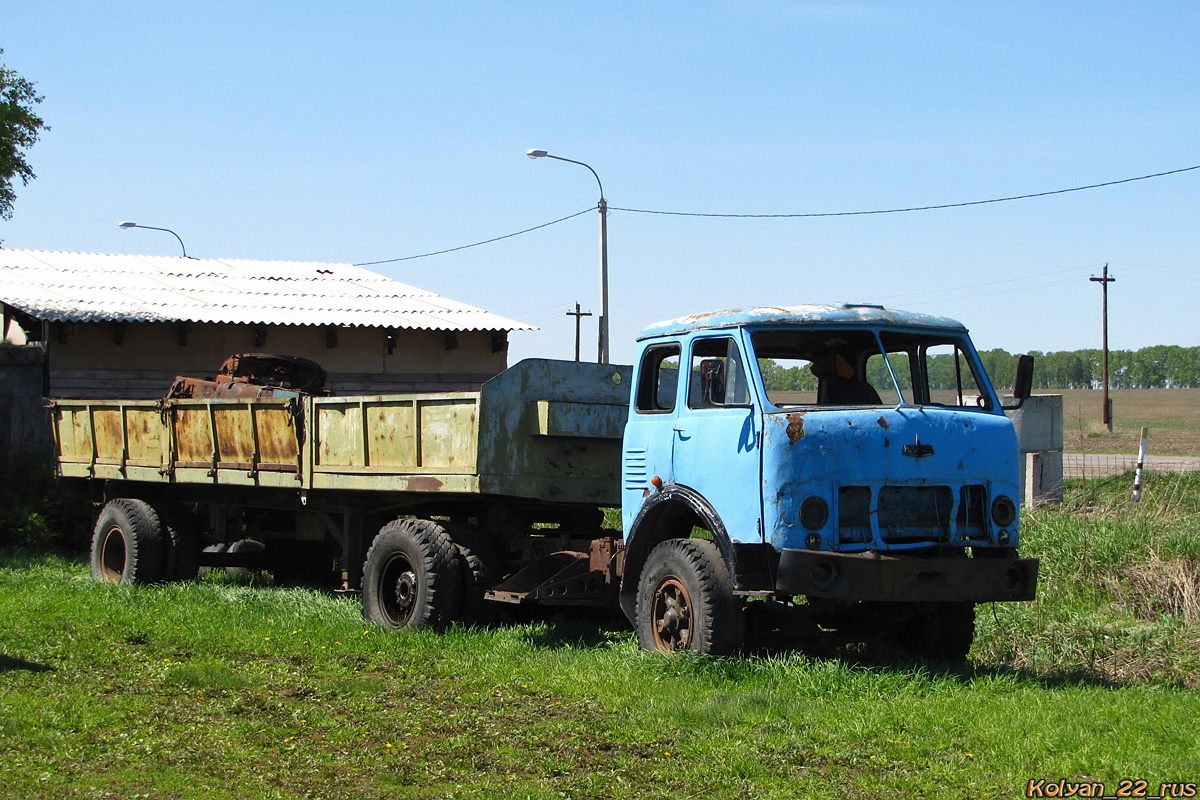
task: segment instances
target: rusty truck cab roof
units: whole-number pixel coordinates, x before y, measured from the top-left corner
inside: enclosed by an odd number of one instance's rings
[[[875,327],[910,326],[957,330],[966,333],[966,328],[960,322],[946,317],[896,310],[873,304],[842,303],[838,304],[810,304],[768,307],[745,307],[685,316],[652,324],[646,327],[638,337],[639,341],[654,338],[710,329],[718,329],[742,326],[768,326],[772,325],[821,326],[838,325]]]

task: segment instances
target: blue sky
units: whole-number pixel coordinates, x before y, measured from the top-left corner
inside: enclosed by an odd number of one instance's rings
[[[8,248],[170,255],[179,249],[170,234],[117,228],[122,219],[176,230],[193,256],[362,262],[410,256],[500,236],[595,207],[597,184],[583,167],[523,155],[531,147],[592,165],[612,207],[739,214],[821,213],[957,203],[1079,186],[1200,165],[1200,5],[1190,2],[1088,3],[592,2],[78,2],[7,0],[0,31],[5,63],[38,84],[49,131],[28,157],[39,179],[19,191],[14,218],[0,223],[0,237]],[[794,219],[717,219],[611,212],[609,219],[613,358],[628,362],[637,330],[661,318],[740,305],[867,301],[960,318],[982,348],[1058,350],[1100,346],[1100,289],[1087,279],[1110,263],[1110,344],[1116,349],[1161,344],[1200,345],[1199,171],[1112,187],[994,205],[885,215]],[[396,278],[540,327],[538,333],[514,334],[511,356],[572,357],[574,301],[598,312],[598,221],[594,213],[479,248],[373,267]],[[595,354],[595,317],[585,320],[583,353]]]

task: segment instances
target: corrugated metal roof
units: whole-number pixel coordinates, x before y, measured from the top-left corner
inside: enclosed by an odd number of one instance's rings
[[[348,264],[96,254],[0,249],[0,300],[40,320],[80,322],[95,321],[179,321],[248,324],[359,326],[403,329],[470,330],[535,330],[530,326]]]

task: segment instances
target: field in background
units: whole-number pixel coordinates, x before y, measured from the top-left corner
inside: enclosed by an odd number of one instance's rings
[[[1102,390],[1041,390],[1039,394],[1063,394],[1064,426],[1064,448],[1066,452],[1137,454],[1141,427],[1150,427],[1149,453],[1159,455],[1177,455],[1200,456],[1200,389],[1131,389],[1112,391],[1114,430],[1110,435],[1102,421]]]

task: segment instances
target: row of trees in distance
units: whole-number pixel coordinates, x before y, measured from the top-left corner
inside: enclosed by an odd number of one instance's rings
[[[1181,388],[1200,388],[1200,347],[1184,347],[1173,345],[1157,345],[1134,350],[1109,350],[1109,386],[1116,389]],[[1035,389],[1079,389],[1100,388],[1103,384],[1103,351],[1099,349],[1042,353],[1037,351],[1030,352],[1035,358],[1033,384]],[[980,357],[994,384],[998,387],[1011,387],[1015,376],[1017,356],[1000,349],[980,352]]]

